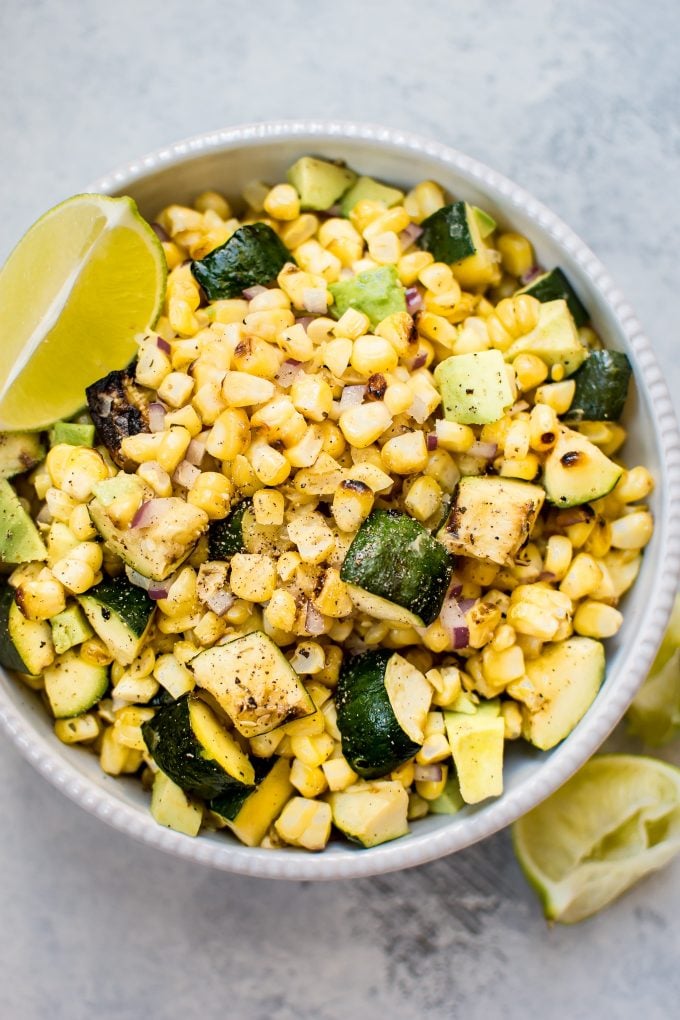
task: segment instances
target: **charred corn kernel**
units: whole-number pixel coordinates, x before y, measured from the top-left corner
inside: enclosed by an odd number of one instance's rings
[[[201,342],[196,338],[190,338],[192,339],[176,340],[172,341],[171,359],[173,369],[178,370],[190,366],[199,356],[201,352]]]
[[[291,263],[287,263],[279,273],[277,279],[278,286],[286,294],[294,308],[302,312],[306,311],[307,292],[311,290],[315,291],[320,290],[327,294],[327,281],[322,275],[306,271]]]
[[[546,404],[536,404],[531,411],[528,424],[530,445],[533,450],[540,452],[545,452],[553,447],[559,433],[559,423],[554,409]]]
[[[413,785],[415,766],[413,760],[409,760],[396,768],[390,774],[390,778],[394,781],[399,782],[407,789]]]
[[[370,329],[370,321],[367,315],[356,309],[352,308],[348,308],[334,325],[333,332],[336,337],[356,340],[360,337],[368,333]]]
[[[368,404],[353,406],[343,412],[340,416],[338,424],[347,442],[359,449],[363,449],[371,445],[392,424],[392,416],[383,401],[376,401]]]
[[[627,437],[626,430],[616,422],[582,422],[577,426],[577,430],[601,449],[606,456],[612,457],[625,441]]]
[[[202,472],[188,491],[186,496],[187,502],[205,511],[210,520],[220,520],[225,518],[229,512],[233,493],[233,487],[230,481],[222,474],[215,472]]]
[[[559,586],[559,590],[573,600],[580,599],[594,591],[602,581],[602,572],[596,560],[587,553],[578,553],[570,565],[565,576]]]
[[[419,250],[415,250],[401,256],[397,265],[397,272],[401,283],[405,286],[413,286],[417,282],[419,274],[424,268],[434,262],[433,256],[428,252]]]
[[[448,777],[448,765],[441,765],[441,778],[437,780],[421,780],[415,782],[415,788],[419,797],[426,801],[431,801],[435,800],[443,793]]]
[[[157,388],[158,398],[167,405],[173,408],[178,408],[186,404],[190,399],[194,386],[194,380],[189,376],[182,372],[169,372]]]
[[[429,454],[427,466],[424,470],[425,475],[434,478],[445,492],[452,492],[460,477],[460,473],[455,462],[449,453],[443,449],[438,449]]]
[[[85,541],[96,536],[97,532],[93,525],[86,504],[80,504],[73,509],[69,517],[68,525],[70,530],[76,538],[81,541]]]
[[[512,459],[522,459],[526,458],[529,452],[530,440],[530,422],[523,420],[515,420],[512,423],[505,437],[504,450],[504,457]]]
[[[436,480],[428,475],[417,478],[406,494],[403,505],[410,515],[423,522],[433,516],[441,507],[442,491]]]
[[[116,741],[125,747],[146,753],[147,749],[141,730],[142,725],[154,716],[154,709],[130,705],[116,711],[113,729]]]
[[[57,561],[52,567],[53,576],[72,594],[82,594],[95,584],[96,571],[87,563],[69,554],[68,556]]]
[[[62,463],[62,474],[60,486],[63,491],[79,502],[84,502],[92,496],[93,486],[109,477],[108,468],[101,455],[95,450],[82,447],[70,447],[71,452]]]
[[[316,708],[319,711],[331,696],[330,690],[324,685],[316,680],[311,680],[306,683],[307,692],[312,699]]]
[[[310,767],[300,760],[295,758],[292,765],[290,775],[290,782],[299,792],[303,797],[312,798],[318,796],[326,790],[328,785],[325,775],[320,767]]]
[[[514,644],[503,650],[496,650],[490,647],[485,648],[482,654],[482,667],[486,680],[492,685],[504,686],[524,675],[525,667],[523,652],[518,645]]]
[[[428,462],[428,453],[424,433],[420,431],[406,432],[389,440],[383,446],[381,456],[388,471],[401,475],[414,474],[425,469]]]
[[[297,614],[297,606],[294,598],[286,589],[277,588],[273,593],[264,612],[265,617],[271,626],[288,633],[292,632]]]
[[[97,573],[101,568],[103,560],[103,554],[102,547],[99,543],[87,541],[79,543],[73,547],[69,554],[69,558],[77,559],[89,565],[93,572]]]
[[[354,480],[363,482],[375,493],[382,492],[390,488],[393,484],[392,478],[380,467],[369,461],[364,462],[356,462],[349,472],[349,480]]]
[[[604,603],[590,600],[586,600],[579,605],[574,616],[573,626],[576,633],[580,635],[597,639],[604,639],[614,636],[620,628],[623,622],[623,616],[617,609]]]
[[[442,316],[429,311],[425,311],[419,316],[417,327],[420,334],[430,340],[432,340],[451,349],[458,339],[458,332],[455,326]]]
[[[337,217],[332,217],[322,222],[318,229],[318,238],[320,243],[325,247],[329,247],[336,241],[342,239],[348,239],[359,244],[359,252],[355,258],[360,258],[362,246],[361,237],[351,222],[343,218]]]
[[[155,461],[149,461],[139,465],[136,473],[142,480],[152,488],[156,496],[161,497],[168,497],[172,495],[172,481],[170,475]]]
[[[181,426],[173,426],[164,433],[159,433],[162,437],[156,459],[162,469],[172,475],[184,457],[192,438],[188,430]]]
[[[326,571],[321,589],[313,600],[316,607],[323,615],[333,619],[348,617],[353,611],[353,605],[348,593],[347,588],[337,569],[331,567]]]
[[[535,454],[530,453],[525,457],[521,458],[517,457],[505,457],[502,462],[500,467],[499,474],[503,477],[508,477],[520,479],[528,481],[533,481],[538,475],[540,468],[540,462]]]
[[[222,393],[229,406],[238,408],[260,404],[270,400],[274,396],[275,388],[272,382],[267,379],[261,378],[242,371],[230,371],[226,375],[222,385]]]
[[[276,588],[276,564],[270,557],[265,555],[237,553],[231,558],[231,571],[230,582],[233,593],[239,598],[253,602],[264,602],[271,598]]]
[[[333,792],[345,790],[359,779],[357,774],[353,771],[345,758],[341,756],[337,758],[332,758],[322,763],[321,768],[325,776],[328,787]]]
[[[412,220],[419,223],[444,205],[445,201],[443,193],[439,185],[431,181],[426,181],[420,183],[405,196],[404,205]]]
[[[157,346],[155,342],[141,344],[135,368],[135,379],[142,385],[156,390],[172,370],[172,364],[169,356]]]
[[[275,219],[290,221],[296,219],[300,213],[300,200],[295,188],[288,184],[278,184],[269,191],[264,200],[263,207],[266,212]]]
[[[166,414],[165,422],[167,427],[177,425],[186,428],[194,439],[202,430],[202,422],[193,406],[188,405],[173,411]]]
[[[325,663],[325,656],[323,647],[313,640],[300,641],[296,646],[294,653],[290,661],[292,668],[299,674],[306,674],[313,675],[320,672],[323,668]]]
[[[63,611],[66,605],[64,589],[62,584],[53,576],[49,570],[44,570],[34,579],[29,579],[23,582],[16,588],[15,599],[25,617],[30,620],[47,620]]]
[[[100,735],[100,723],[93,714],[85,714],[73,718],[57,720],[54,725],[54,732],[58,739],[66,744],[73,744],[86,742],[94,740]]]
[[[363,482],[353,479],[347,479],[340,483],[333,496],[332,509],[333,518],[341,531],[350,532],[356,531],[367,517],[373,507],[374,497],[372,489]]]
[[[362,633],[364,643],[368,646],[375,646],[383,642],[389,632],[390,627],[388,623],[381,621],[369,625]],[[358,628],[361,630],[363,625]]]
[[[398,366],[398,354],[390,342],[382,337],[371,334],[358,337],[354,343],[350,362],[355,371],[367,378],[376,373],[389,373]]]
[[[433,764],[445,761],[451,757],[451,748],[444,732],[439,732],[426,735],[423,743],[416,755],[416,762],[419,764]]]
[[[548,377],[549,372],[548,367],[542,359],[535,355],[526,353],[520,353],[512,362],[515,373],[517,384],[521,391],[525,392],[538,386]]]
[[[276,486],[282,484],[290,473],[291,466],[289,460],[277,450],[262,440],[256,440],[251,443],[248,453],[248,458],[255,474],[260,483],[267,486]]]
[[[639,510],[619,518],[611,522],[611,544],[614,549],[637,550],[643,548],[650,540],[653,530],[653,520],[651,514],[645,510]]]
[[[193,675],[185,665],[179,662],[174,654],[169,653],[159,656],[155,661],[153,674],[156,681],[176,699],[193,689],[195,682]],[[197,649],[192,646],[194,655]]]
[[[140,678],[132,676],[126,671],[116,683],[111,692],[112,698],[122,700],[132,704],[146,704],[158,692],[159,684],[152,675]]]
[[[501,255],[502,264],[505,271],[516,277],[521,277],[531,269],[534,264],[534,255],[531,243],[522,235],[512,232],[505,232],[498,237],[496,246]]]
[[[282,525],[284,521],[285,500],[283,494],[279,491],[267,489],[259,489],[253,496],[253,507],[256,523],[263,525]]]
[[[642,466],[637,466],[625,471],[615,488],[613,495],[623,504],[635,502],[646,498],[652,491],[654,487],[654,479],[648,470]]]
[[[80,647],[80,657],[86,662],[92,665],[105,666],[110,664],[113,660],[113,656],[101,640],[97,637],[91,637],[83,642]]]
[[[508,740],[518,739],[521,735],[522,725],[522,717],[521,710],[515,701],[503,701],[501,704],[501,714],[504,724],[504,738]]]
[[[552,408],[558,416],[566,413],[571,405],[575,391],[575,383],[571,378],[560,382],[556,382],[539,386],[535,395],[535,400],[537,404],[546,404]]]
[[[294,796],[285,806],[281,814],[275,823],[275,829],[280,838],[289,844],[312,850],[323,850],[330,835],[332,815],[330,806],[325,802]]]
[[[231,407],[222,412],[215,421],[205,443],[206,452],[222,461],[230,462],[234,460],[237,455],[245,453],[249,446],[251,437],[249,421],[246,412],[239,407]]]
[[[567,536],[553,535],[548,538],[544,560],[543,567],[546,572],[553,575],[555,581],[562,581],[568,571],[572,558],[572,544]]]
[[[332,406],[333,396],[331,388],[323,378],[304,373],[295,380],[291,386],[290,395],[294,407],[309,420],[316,422],[323,421],[329,414]]]

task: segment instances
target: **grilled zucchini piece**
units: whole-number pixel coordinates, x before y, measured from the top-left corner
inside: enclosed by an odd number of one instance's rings
[[[105,445],[115,463],[122,468],[130,466],[121,454],[120,447],[123,439],[141,432],[149,432],[149,393],[136,383],[133,365],[121,370],[115,370],[86,388],[86,394],[89,411],[100,441]]]
[[[15,491],[6,479],[0,479],[0,562],[15,564],[34,561],[42,561],[47,559],[47,551],[35,524],[21,503]]]
[[[45,621],[33,621],[25,619],[15,600],[13,588],[5,584],[0,584],[0,666],[19,672],[34,675],[40,675],[54,660],[54,648],[50,625]]]
[[[144,590],[131,584],[123,574],[116,578],[105,580],[77,598],[89,622],[115,659],[124,665],[129,665],[138,655],[149,629],[155,606]]]
[[[30,470],[43,459],[44,453],[40,433],[21,432],[11,433],[0,433],[0,479],[7,479]]]
[[[77,650],[71,649],[60,656],[44,673],[45,691],[54,717],[58,719],[77,716],[87,711],[103,697],[107,689],[109,681],[109,673],[107,668],[89,663],[81,658]]]
[[[632,370],[628,357],[623,352],[608,350],[596,350],[591,353],[572,378],[576,385],[573,399],[565,418],[570,421],[618,421],[623,411],[628,391]]]
[[[390,841],[408,833],[408,795],[402,783],[397,781],[379,781],[367,783],[357,783],[347,790],[330,794],[327,799],[331,807],[333,824],[350,840],[366,848]]]
[[[577,328],[585,326],[589,320],[590,316],[561,268],[557,267],[533,279],[533,280],[517,293],[527,293],[543,303],[561,299],[566,301]]]
[[[247,846],[256,846],[260,844],[270,827],[279,815],[288,800],[296,792],[290,781],[290,773],[291,765],[288,759],[280,758],[272,765],[271,761],[265,761],[268,770],[258,782],[254,790],[234,790],[212,800],[209,805],[210,809],[217,814],[227,827]]]
[[[208,253],[204,258],[191,262],[191,272],[210,301],[239,297],[245,289],[256,285],[267,285],[273,282],[285,264],[295,260],[273,229],[265,223],[257,222],[239,227],[224,244]]]
[[[623,468],[608,458],[601,450],[579,433],[563,428],[544,466],[543,481],[549,503],[565,508],[591,502],[608,494],[614,487],[623,473]]]
[[[545,492],[541,487],[527,482],[505,478],[482,476],[469,476],[461,479],[455,491],[453,503],[448,519],[437,535],[437,539],[453,553],[489,561],[502,565],[511,560],[529,536],[545,499]]]

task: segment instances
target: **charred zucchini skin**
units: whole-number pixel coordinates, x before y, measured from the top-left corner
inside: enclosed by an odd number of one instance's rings
[[[135,382],[134,365],[124,369],[113,371],[86,388],[86,397],[90,414],[100,440],[107,448],[116,464],[120,467],[126,468],[126,459],[121,455],[120,448],[123,439],[136,434],[149,431],[148,410],[149,401],[146,392]]]
[[[5,584],[0,584],[0,664],[7,669],[23,673],[31,673],[27,667],[16,648],[9,634],[9,614],[14,601],[14,589]]]
[[[266,759],[258,758],[253,758],[253,765],[255,773],[256,783],[255,787],[247,786],[234,787],[211,800],[208,806],[213,812],[232,822],[237,817],[241,809],[247,800],[255,791],[264,778],[268,775],[277,759],[273,758]]]
[[[393,602],[419,616],[427,626],[437,618],[453,571],[454,561],[451,555],[418,521],[398,511],[377,509],[372,512],[358,531],[348,551],[341,569],[342,580],[356,585],[373,594]]]
[[[578,329],[584,326],[591,320],[589,314],[577,295],[567,277],[560,268],[557,267],[543,274],[525,287],[521,292],[531,295],[542,303],[561,299],[565,300]]]
[[[82,598],[92,599],[108,609],[120,619],[135,637],[139,638],[145,631],[155,608],[154,602],[148,597],[144,590],[130,583],[123,574],[116,578],[107,579],[85,592]]]
[[[191,724],[189,709],[191,694],[186,694],[177,700],[160,708],[152,719],[142,725],[142,735],[150,753],[161,770],[181,788],[208,801],[233,792],[246,794],[252,791],[253,786],[243,783],[226,773],[218,763],[204,756],[206,751],[195,736]]]
[[[632,371],[629,359],[624,353],[611,350],[597,350],[592,352],[572,377],[576,385],[573,401],[564,419],[571,421],[618,421],[622,414],[626,399]]]
[[[384,682],[388,663],[394,651],[382,649],[369,651],[345,660],[336,691],[337,722],[342,738],[342,751],[352,769],[363,778],[370,779],[386,775],[415,755],[420,748],[401,728],[392,708]]]
[[[252,499],[246,499],[237,504],[226,519],[210,521],[208,533],[209,560],[227,560],[237,553],[247,552],[243,540],[242,526],[244,514],[253,507]]]
[[[257,222],[242,226],[222,245],[212,251],[201,260],[194,260],[191,264],[192,273],[210,301],[239,297],[246,288],[256,285],[266,285],[272,282],[286,263],[295,261],[277,235],[267,224]]]

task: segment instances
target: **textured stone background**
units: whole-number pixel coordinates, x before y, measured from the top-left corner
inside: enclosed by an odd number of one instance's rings
[[[310,116],[369,120],[423,132],[477,156],[518,181],[556,210],[595,249],[635,307],[654,341],[674,392],[680,380],[677,325],[680,147],[679,7],[677,1],[489,0],[474,5],[434,0],[416,5],[401,0],[252,2],[155,0],[77,3],[64,0],[2,0],[0,7],[0,257],[40,212],[113,166],[154,147],[198,131],[257,119]],[[332,885],[278,884],[213,873],[157,854],[102,826],[45,784],[4,740],[0,744],[0,905],[0,1017],[4,1020],[136,1020],[147,1018],[294,1020],[374,1017],[484,1020],[538,1015],[544,1020],[587,1020],[600,1016],[662,1020],[676,1015],[680,983],[680,864],[654,876],[602,915],[574,929],[547,929],[518,871],[505,833],[454,857],[403,874]]]

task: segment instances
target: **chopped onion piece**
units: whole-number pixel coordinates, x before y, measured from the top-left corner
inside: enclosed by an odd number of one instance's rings
[[[302,302],[305,310],[311,313],[325,315],[328,307],[326,289],[320,288],[304,288],[302,292]]]
[[[301,363],[293,359],[288,359],[282,364],[277,373],[275,378],[277,383],[284,389],[290,387],[295,380],[304,372]]]
[[[130,528],[139,528],[148,527],[161,521],[167,500],[151,499],[142,503],[131,521]]]
[[[311,315],[297,317],[294,324],[300,324],[307,332],[308,327],[314,320],[317,316]]]
[[[267,288],[261,285],[252,285],[254,286],[244,289],[242,293],[244,298],[249,301],[253,300],[256,297],[260,294],[266,292]]]
[[[149,598],[155,601],[166,598],[168,597],[170,585],[168,581],[162,582],[153,582],[148,591]]]
[[[41,509],[38,514],[36,518],[36,522],[42,524],[50,524],[53,519],[52,513],[46,503]]]
[[[419,225],[415,223],[410,223],[406,228],[399,233],[399,240],[403,249],[407,248],[419,238],[423,232],[423,228]]]
[[[154,586],[155,582],[148,578],[143,576],[139,572],[128,566],[125,567],[126,574],[130,583],[148,592],[150,587]]]
[[[305,630],[311,635],[319,635],[325,632],[325,626],[322,614],[318,610],[311,601],[307,601],[307,605],[305,623]]]
[[[468,456],[486,460],[492,460],[496,455],[498,449],[497,444],[488,442],[477,441],[465,452]]]
[[[421,310],[423,306],[423,299],[422,295],[416,286],[412,286],[405,289],[405,295],[407,312],[412,315]]]
[[[541,275],[544,271],[542,267],[535,264],[520,277],[520,281],[522,285],[526,285]]]
[[[194,438],[190,442],[185,455],[185,460],[189,462],[189,464],[200,467],[206,452],[206,448],[204,443],[198,439]]]
[[[208,598],[204,600],[205,604],[211,612],[218,616],[224,615],[233,605],[236,599],[232,592],[226,589],[222,589],[211,594]]]
[[[441,609],[440,618],[442,625],[451,638],[454,650],[467,647],[469,643],[469,630],[465,616],[466,610],[465,605],[469,609],[475,600],[458,600],[457,596],[453,594],[454,590],[460,592],[461,588],[458,582],[455,586],[451,585]]]
[[[149,224],[160,242],[165,243],[170,242],[171,239],[170,236],[162,225],[155,221]]]
[[[149,428],[152,433],[164,431],[165,425],[166,408],[161,402],[154,402],[149,405]]]
[[[341,413],[351,407],[360,405],[363,401],[365,394],[366,387],[363,385],[344,386],[339,404]]]
[[[508,413],[512,415],[528,409],[530,406],[528,402],[524,400],[519,400],[514,404],[513,404]]]
[[[437,764],[428,764],[424,765],[418,764],[414,766],[414,780],[417,782],[440,782],[443,776],[443,771],[441,765]]]
[[[178,485],[188,489],[192,486],[201,473],[199,468],[185,459],[179,464],[172,477],[174,482]]]
[[[426,438],[427,450],[431,452],[438,448],[438,436],[434,433],[429,433]]]
[[[413,400],[407,412],[419,425],[425,422],[429,415],[428,407],[423,399],[418,395],[416,395]]]
[[[163,338],[158,335],[156,339],[156,344],[157,348],[167,354],[170,354],[172,349],[170,343]]]

